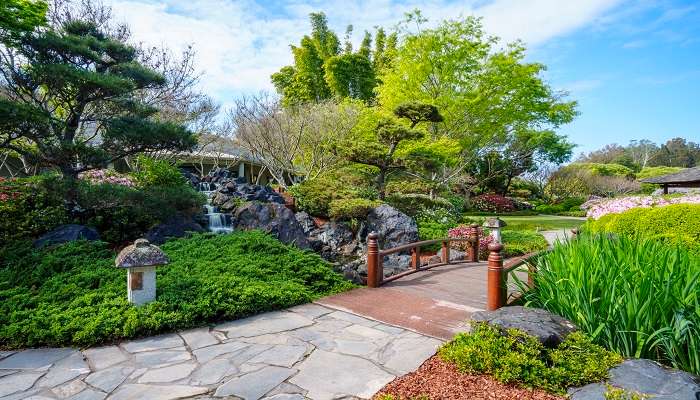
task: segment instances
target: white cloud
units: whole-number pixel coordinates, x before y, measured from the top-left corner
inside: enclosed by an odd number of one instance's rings
[[[129,24],[135,39],[150,45],[166,45],[175,51],[192,44],[197,52],[198,67],[205,73],[202,83],[203,89],[225,104],[240,94],[272,89],[269,79],[271,74],[292,61],[289,45],[298,42],[302,35],[309,32],[308,12],[324,10],[333,29],[340,34],[347,24],[354,24],[356,41],[364,30],[372,30],[376,26],[392,27],[403,18],[404,13],[419,7],[432,23],[462,15],[483,16],[487,31],[508,41],[520,39],[533,46],[589,25],[622,0],[527,0],[460,1],[440,0],[410,0],[399,3],[391,0],[362,0],[354,1],[334,0],[305,2],[300,0],[276,1],[275,6],[251,0],[106,0],[113,6],[116,17]]]

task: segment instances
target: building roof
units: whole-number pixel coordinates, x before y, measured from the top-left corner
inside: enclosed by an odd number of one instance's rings
[[[700,165],[699,167],[689,168],[675,173],[659,176],[643,179],[640,181],[645,183],[664,184],[675,184],[692,183],[696,183],[700,182]]]

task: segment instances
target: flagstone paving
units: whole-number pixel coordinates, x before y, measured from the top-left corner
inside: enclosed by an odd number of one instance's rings
[[[368,398],[394,378],[414,370],[435,352],[441,342],[437,339],[316,304],[309,304],[282,311],[268,313],[215,326],[125,342],[118,345],[79,350],[75,349],[32,349],[14,352],[0,352],[0,400],[21,399],[119,400],[222,399],[317,400],[345,398]]]

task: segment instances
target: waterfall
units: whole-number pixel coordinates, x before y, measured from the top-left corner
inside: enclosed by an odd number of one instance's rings
[[[230,215],[219,212],[218,207],[212,205],[211,203],[213,195],[219,185],[214,183],[204,182],[200,182],[199,185],[198,190],[207,196],[207,204],[204,205],[204,213],[208,220],[208,230],[215,233],[229,233],[233,231],[233,228],[231,222]]]

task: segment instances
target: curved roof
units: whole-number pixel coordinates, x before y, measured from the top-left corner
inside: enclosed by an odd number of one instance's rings
[[[700,165],[699,167],[689,168],[675,173],[659,176],[643,179],[640,181],[645,183],[664,184],[674,184],[694,182],[700,182]]]

